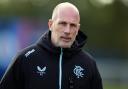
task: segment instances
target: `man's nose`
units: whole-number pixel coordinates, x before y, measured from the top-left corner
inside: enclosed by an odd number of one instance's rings
[[[69,34],[70,32],[70,26],[71,25],[67,24],[64,30],[64,33]]]

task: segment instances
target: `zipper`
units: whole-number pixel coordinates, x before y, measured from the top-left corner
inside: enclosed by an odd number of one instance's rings
[[[61,51],[59,59],[59,89],[61,89],[62,85],[62,60],[63,52],[63,48],[61,48]]]

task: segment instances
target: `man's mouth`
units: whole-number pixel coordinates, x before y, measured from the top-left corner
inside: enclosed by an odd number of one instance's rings
[[[69,37],[63,37],[62,35],[61,39],[65,42],[70,42],[71,40],[71,38]]]

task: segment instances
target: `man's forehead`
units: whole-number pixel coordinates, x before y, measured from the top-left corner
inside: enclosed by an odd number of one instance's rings
[[[58,15],[56,17],[61,20],[70,21],[68,22],[72,21],[70,22],[75,22],[76,23],[80,21],[80,17],[79,17],[78,13],[71,8],[62,8],[64,9],[59,9],[56,15]]]

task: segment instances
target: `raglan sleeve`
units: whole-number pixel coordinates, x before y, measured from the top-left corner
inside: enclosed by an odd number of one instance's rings
[[[17,55],[9,65],[5,73],[0,82],[0,89],[23,89],[23,84],[24,82],[23,83],[24,80],[22,68],[21,65],[22,67],[22,62],[21,61],[22,57],[18,55]]]
[[[102,79],[97,66],[95,61],[94,60],[93,67],[93,71],[92,82],[91,80],[92,84],[91,82],[92,86],[91,84],[92,88],[90,89],[103,89],[102,80]]]

